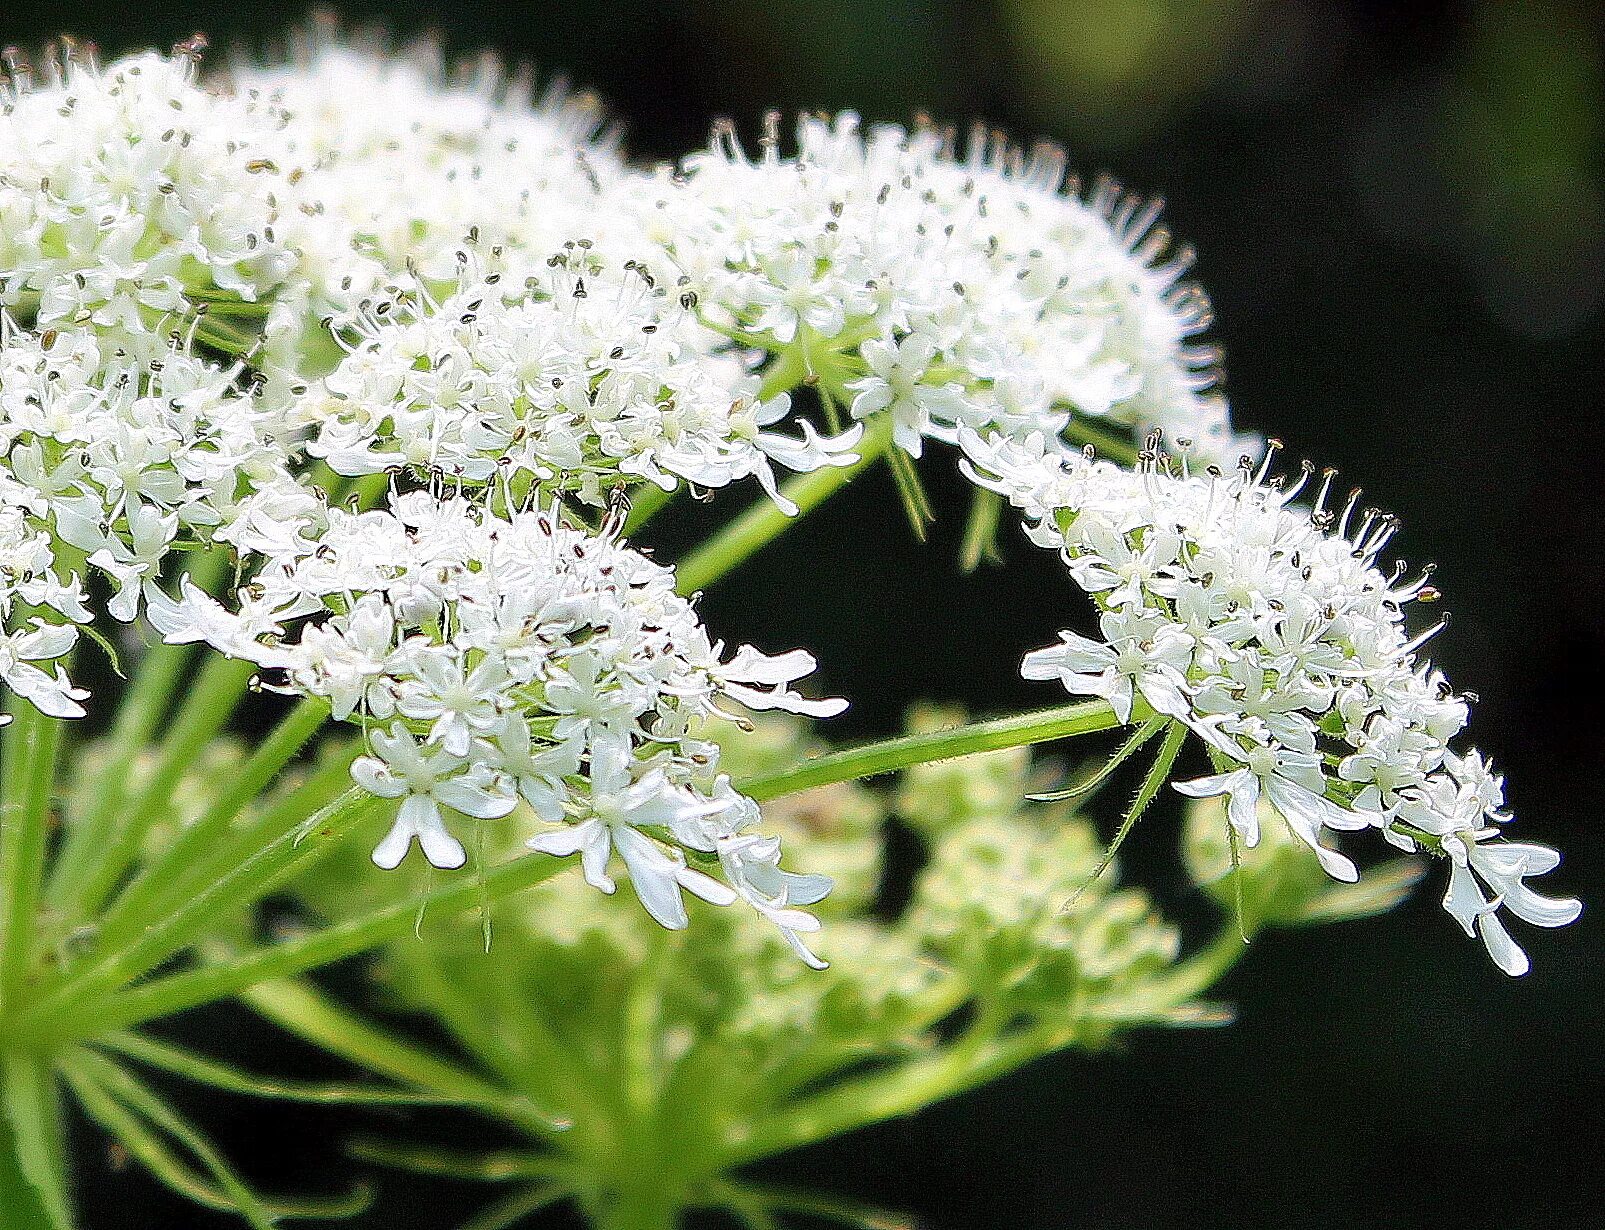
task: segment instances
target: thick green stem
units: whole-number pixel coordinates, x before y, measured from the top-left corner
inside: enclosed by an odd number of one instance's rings
[[[4,1211],[8,1220],[4,1223],[8,1230],[14,1226],[17,1230],[61,1230],[43,1204],[40,1192],[24,1173],[18,1146],[13,1133],[4,1116],[0,1116],[0,1210]],[[0,1098],[5,1095],[5,1089],[0,1087]]]
[[[638,1173],[629,1187],[610,1194],[609,1198],[594,1210],[588,1210],[590,1220],[595,1230],[676,1230],[681,1225],[683,1206],[678,1194],[658,1181],[652,1173]]]
[[[878,460],[891,443],[891,422],[883,415],[870,422],[857,448],[859,460],[847,467],[828,467],[795,477],[781,487],[783,494],[798,506],[798,514],[788,517],[772,500],[764,499],[752,506],[676,565],[677,589],[683,594],[692,594],[724,576],[777,537]]]
[[[788,771],[737,782],[737,788],[759,802],[834,783],[892,772],[914,765],[1110,730],[1123,725],[1108,703],[1097,699],[989,721],[897,737],[816,757]],[[1140,705],[1130,720],[1145,721],[1153,715]]]
[[[35,916],[40,894],[51,819],[51,802],[62,721],[42,714],[29,702],[15,696],[10,707],[14,720],[3,736],[3,784],[0,788],[0,1009],[17,1000],[28,972],[38,933]]]

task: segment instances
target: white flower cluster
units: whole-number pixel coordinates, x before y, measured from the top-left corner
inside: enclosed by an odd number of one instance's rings
[[[345,476],[403,468],[480,485],[500,476],[510,483],[572,492],[591,505],[604,503],[608,491],[626,481],[649,481],[668,491],[685,482],[714,489],[751,475],[790,514],[796,508],[777,491],[773,462],[795,472],[852,463],[859,429],[825,440],[804,420],[801,439],[765,429],[790,414],[789,395],[764,396],[740,355],[710,352],[701,326],[673,287],[665,287],[637,265],[610,266],[592,245],[572,244],[526,281],[520,301],[504,300],[498,273],[470,280],[439,305],[427,298],[377,305],[364,311],[350,353],[297,407],[298,419],[314,431],[307,450]]]
[[[1230,457],[1236,448],[1224,401],[1212,393],[1214,351],[1193,341],[1209,319],[1203,295],[1181,279],[1190,257],[1166,253],[1168,238],[1153,227],[1157,211],[1104,184],[1087,197],[1064,189],[1064,158],[1047,147],[1023,156],[979,131],[962,159],[952,154],[951,139],[935,129],[877,126],[861,133],[856,115],[829,120],[807,117],[798,122],[796,155],[782,157],[773,117],[759,158],[748,159],[727,127],[677,175],[663,174],[642,225],[698,288],[711,321],[755,345],[779,349],[802,341],[820,353],[856,351],[863,371],[850,387],[854,417],[890,413],[898,445],[917,457],[925,437],[954,441],[960,429],[1058,439],[1074,415],[1145,430],[1158,426],[1208,460]]]
[[[446,811],[484,820],[508,815],[522,798],[539,818],[566,826],[534,837],[529,846],[553,854],[582,854],[586,879],[605,892],[614,891],[606,866],[616,849],[643,904],[667,928],[687,925],[682,889],[721,905],[744,899],[777,924],[806,957],[797,933],[817,929],[817,920],[799,908],[822,898],[830,882],[779,870],[779,841],[756,830],[759,810],[718,772],[718,746],[694,734],[695,722],[722,713],[721,701],[824,717],[838,712],[846,702],[807,700],[788,686],[814,670],[814,660],[802,650],[770,658],[745,645],[726,660],[674,586],[673,573],[615,539],[568,526],[560,507],[499,518],[469,500],[412,492],[371,513],[330,509],[327,525],[301,551],[273,557],[242,592],[239,612],[231,612],[191,583],[177,599],[151,603],[150,618],[170,642],[204,641],[284,675],[284,690],[329,701],[335,718],[358,720],[368,729],[368,753],[353,765],[355,781],[374,795],[401,801],[394,825],[373,856],[382,867],[397,866],[414,838],[435,866],[460,867],[467,852],[446,826]],[[723,870],[723,884],[692,863]]]
[[[1477,752],[1457,753],[1449,746],[1467,722],[1467,704],[1416,651],[1438,628],[1411,637],[1403,608],[1429,593],[1426,574],[1405,581],[1402,565],[1384,573],[1376,559],[1396,528],[1393,518],[1358,508],[1358,491],[1339,508],[1330,507],[1332,472],[1323,474],[1310,511],[1291,504],[1313,473],[1288,486],[1266,478],[1271,456],[1256,470],[1190,475],[1151,455],[1134,473],[1085,457],[1066,461],[1042,441],[965,440],[973,476],[1005,495],[1024,513],[1033,542],[1059,551],[1075,582],[1097,601],[1101,638],[1062,631],[1059,644],[1027,654],[1022,669],[1028,679],[1058,680],[1073,694],[1103,697],[1126,722],[1140,696],[1156,713],[1182,722],[1204,741],[1219,771],[1175,788],[1194,797],[1227,795],[1229,821],[1250,847],[1258,841],[1258,802],[1263,794],[1334,878],[1357,879],[1354,862],[1321,841],[1330,831],[1375,830],[1396,847],[1445,856],[1453,866],[1445,907],[1508,974],[1525,973],[1528,961],[1496,915],[1501,907],[1538,926],[1562,926],[1578,916],[1578,902],[1540,897],[1522,882],[1557,866],[1559,856],[1543,846],[1502,841],[1503,783]]]
[[[789,389],[817,385],[828,410],[889,422],[897,446],[917,457],[928,438],[960,446],[970,476],[1009,497],[1099,604],[1102,639],[1073,635],[1026,658],[1026,674],[1108,699],[1125,722],[1138,700],[1198,732],[1219,771],[1182,789],[1231,796],[1230,818],[1251,843],[1262,793],[1338,877],[1356,872],[1322,835],[1362,827],[1454,862],[1448,908],[1510,972],[1526,967],[1495,911],[1557,926],[1577,913],[1524,887],[1557,860],[1545,847],[1500,842],[1501,784],[1477,755],[1451,751],[1467,707],[1417,655],[1399,609],[1424,589],[1375,568],[1392,522],[1354,509],[1298,514],[1263,475],[1191,477],[1150,461],[1131,474],[1076,451],[1099,427],[1163,432],[1185,457],[1211,464],[1239,453],[1202,333],[1208,309],[1148,208],[1110,188],[1067,190],[1058,153],[1018,154],[983,132],[959,156],[945,133],[804,118],[789,156],[772,120],[756,160],[726,130],[675,171],[626,168],[588,101],[531,94],[487,59],[448,79],[433,50],[352,49],[320,35],[287,67],[234,69],[226,93],[198,85],[192,46],[100,66],[73,52],[35,72],[12,56],[0,98],[0,681],[50,716],[81,716],[85,697],[63,663],[91,618],[89,572],[109,581],[108,614],[253,661],[366,731],[356,780],[399,807],[375,861],[394,867],[415,840],[439,867],[467,860],[447,813],[494,819],[523,802],[558,827],[529,843],[551,853],[581,853],[587,880],[606,890],[615,849],[646,908],[665,926],[685,925],[684,890],[720,903],[743,897],[801,946],[827,881],[780,871],[778,850],[696,726],[726,702],[826,716],[841,703],[805,701],[790,686],[814,668],[807,653],[722,655],[665,569],[603,532],[575,529],[573,507],[612,508],[631,485],[714,489],[751,477],[788,513],[776,472],[854,466],[863,427],[827,437],[795,413]],[[250,582],[225,602],[188,578],[169,596],[176,553],[220,549]],[[392,477],[388,504],[361,512],[383,483],[314,484],[326,474]],[[218,366],[192,346],[235,356]]]
[[[0,576],[7,616],[15,598],[38,610],[28,631],[10,636],[0,677],[51,716],[81,716],[83,693],[58,669],[48,687],[26,660],[60,658],[77,642],[77,627],[92,619],[75,566],[87,565],[107,575],[114,589],[106,608],[117,621],[131,622],[154,589],[165,560],[181,545],[226,544],[241,553],[275,550],[317,515],[318,499],[288,473],[286,453],[275,435],[279,420],[238,387],[239,368],[222,369],[175,348],[159,359],[136,360],[89,333],[67,330],[30,334],[0,316],[0,496],[6,524]]]
[[[163,321],[170,315],[210,301],[256,303],[282,282],[296,262],[275,229],[284,182],[263,147],[273,121],[233,99],[199,88],[192,57],[182,49],[170,57],[142,54],[100,69],[88,57],[49,58],[36,82],[33,69],[16,60],[0,83],[0,306],[49,324],[85,324],[133,349],[151,344],[165,349]]]
[[[604,188],[625,173],[610,136],[600,135],[601,113],[595,101],[556,90],[534,103],[526,75],[507,76],[493,56],[482,57],[447,75],[437,46],[424,41],[398,53],[379,45],[351,45],[316,30],[289,64],[266,67],[240,63],[229,76],[233,87],[282,121],[271,139],[274,161],[289,179],[283,232],[298,253],[316,310],[346,310],[386,285],[388,276],[412,269],[429,285],[455,283],[464,245],[502,253],[515,288],[565,241],[590,236],[605,219],[598,203]]]

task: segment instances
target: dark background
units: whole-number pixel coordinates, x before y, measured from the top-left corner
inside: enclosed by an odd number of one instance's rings
[[[721,112],[751,128],[766,107],[852,107],[876,118],[990,119],[1021,137],[1065,142],[1075,164],[1167,198],[1169,226],[1198,247],[1239,420],[1344,473],[1406,522],[1395,549],[1431,561],[1456,620],[1433,654],[1457,685],[1480,693],[1472,736],[1503,763],[1523,834],[1562,847],[1568,860],[1550,884],[1592,901],[1580,924],[1560,933],[1525,932],[1535,972],[1507,981],[1438,908],[1432,885],[1397,915],[1341,928],[1266,937],[1224,989],[1242,1019],[1226,1031],[1142,1034],[1115,1055],[1053,1059],[968,1098],[805,1154],[786,1173],[915,1212],[927,1227],[1596,1227],[1603,1223],[1593,1169],[1605,1083],[1599,964],[1605,747],[1601,462],[1602,50],[1598,10],[1546,0],[1520,4],[1251,3],[1246,0],[949,0],[577,1],[552,5],[473,2],[338,6],[356,20],[384,14],[403,35],[438,27],[455,51],[492,47],[597,89],[625,123],[631,152],[656,159],[694,147]],[[962,701],[983,712],[1049,701],[1014,676],[1020,652],[1051,639],[1075,601],[1066,578],[1019,541],[1008,544],[1013,566],[962,579],[952,565],[962,518],[959,486],[931,469],[944,516],[928,548],[914,545],[882,475],[865,480],[705,601],[709,622],[729,637],[817,650],[831,684],[855,701],[838,734],[886,733],[917,697]],[[114,51],[206,31],[215,45],[270,40],[303,10],[271,0],[133,6],[120,2],[10,8],[0,41],[36,44],[66,26]],[[338,1147],[355,1119],[240,1102],[205,1110],[219,1141],[270,1189],[335,1190],[351,1177]],[[226,1225],[168,1197],[135,1171],[113,1175],[97,1141],[81,1134],[89,1229]],[[479,1191],[385,1177],[380,1202],[359,1226],[444,1230],[469,1214]],[[263,1070],[316,1070],[317,1060],[227,1009],[183,1023]],[[1173,809],[1138,832],[1134,859],[1145,882],[1176,891]],[[665,517],[663,547],[691,531]]]

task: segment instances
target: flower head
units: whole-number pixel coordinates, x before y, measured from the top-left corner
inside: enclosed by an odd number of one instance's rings
[[[1466,722],[1468,707],[1417,652],[1441,624],[1417,635],[1406,628],[1405,608],[1430,594],[1426,574],[1406,580],[1402,566],[1385,572],[1377,561],[1396,524],[1375,510],[1360,510],[1357,492],[1334,508],[1330,472],[1321,479],[1310,510],[1293,504],[1313,473],[1286,487],[1268,476],[1270,462],[1232,474],[1191,474],[1152,454],[1134,473],[1088,457],[1064,458],[1040,442],[971,436],[964,438],[973,477],[1007,496],[1024,512],[1032,540],[1059,551],[1072,576],[1100,607],[1101,641],[1064,631],[1060,644],[1026,655],[1026,677],[1059,680],[1071,693],[1106,697],[1124,723],[1140,695],[1155,713],[1183,723],[1200,737],[1217,771],[1175,787],[1193,797],[1227,796],[1229,820],[1246,845],[1259,840],[1258,804],[1265,798],[1336,879],[1355,880],[1356,864],[1327,843],[1332,832],[1374,829],[1394,845],[1447,858],[1453,871],[1446,907],[1508,973],[1525,972],[1526,960],[1493,913],[1503,904],[1529,922],[1556,927],[1577,917],[1577,902],[1543,899],[1524,886],[1524,877],[1550,871],[1560,859],[1546,848],[1497,840],[1505,821],[1502,784],[1477,753],[1457,754],[1450,745]]]
[[[279,117],[271,154],[288,178],[284,231],[299,254],[314,310],[343,312],[411,267],[430,286],[455,282],[464,247],[502,254],[515,287],[567,239],[590,236],[607,215],[599,207],[600,194],[624,170],[594,99],[555,88],[536,100],[527,72],[509,73],[489,54],[446,70],[438,44],[425,40],[395,51],[371,39],[342,39],[337,31],[320,24],[300,41],[290,62],[272,65],[236,64],[230,76],[232,87]]]
[[[951,440],[960,428],[1056,440],[1075,415],[1145,431],[1157,425],[1207,459],[1226,459],[1236,447],[1223,400],[1212,394],[1214,351],[1193,341],[1209,320],[1203,295],[1183,281],[1187,253],[1166,254],[1164,236],[1152,228],[1158,211],[1102,183],[1087,197],[1064,190],[1064,159],[1054,150],[1038,147],[1027,158],[978,131],[963,157],[955,156],[949,136],[933,128],[862,127],[850,112],[831,120],[806,116],[797,125],[795,155],[782,156],[777,123],[772,117],[759,158],[748,159],[728,126],[645,199],[643,228],[668,253],[668,267],[692,280],[710,319],[755,345],[784,349],[806,335],[832,353],[857,353],[861,375],[849,384],[854,415],[891,414],[899,446],[917,456],[923,437]]]
[[[168,56],[141,53],[100,67],[91,56],[71,48],[64,60],[51,55],[39,70],[13,70],[0,93],[0,304],[47,325],[88,325],[129,345],[166,346],[160,320],[215,298],[257,303],[285,281],[295,262],[277,225],[285,184],[268,143],[277,121],[273,115],[199,85],[191,46]]]
[[[467,280],[438,305],[427,293],[362,311],[347,358],[295,405],[295,417],[313,433],[307,450],[345,476],[398,469],[478,486],[501,481],[521,492],[532,486],[570,492],[596,505],[621,484],[650,482],[667,491],[684,484],[716,489],[751,476],[788,512],[796,511],[777,491],[774,466],[799,471],[852,464],[858,430],[827,440],[806,427],[801,439],[768,429],[791,409],[786,394],[766,398],[741,355],[711,349],[718,339],[705,330],[675,292],[633,262],[615,263],[594,246],[571,244],[524,284],[522,299],[506,300],[497,273]]]
[[[746,646],[726,661],[674,584],[674,574],[619,541],[574,527],[558,506],[500,517],[477,503],[415,491],[365,514],[332,509],[306,549],[271,557],[251,580],[235,612],[191,586],[153,608],[153,618],[170,641],[201,639],[270,670],[277,689],[327,700],[341,717],[380,720],[352,774],[369,793],[399,802],[395,825],[373,855],[383,867],[399,864],[414,838],[436,866],[459,867],[466,856],[452,829],[456,817],[499,819],[525,799],[539,819],[563,826],[531,838],[532,849],[581,856],[588,880],[612,892],[609,863],[616,852],[644,906],[666,927],[686,926],[682,889],[721,905],[743,897],[792,934],[818,924],[797,908],[824,895],[816,880],[778,871],[779,843],[758,840],[759,810],[718,772],[718,747],[694,733],[700,721],[724,718],[723,702],[819,715],[838,712],[844,703],[808,700],[789,687],[814,666],[806,653],[767,657]]]
[[[111,582],[107,613],[124,624],[134,620],[156,589],[162,569],[183,543],[221,542],[241,552],[270,551],[304,525],[318,500],[292,477],[278,417],[239,384],[240,368],[216,366],[175,345],[157,357],[138,357],[91,333],[65,328],[38,334],[22,330],[0,314],[0,554],[0,614],[10,615],[17,600],[33,608],[35,632],[18,632],[9,653],[8,684],[56,716],[79,716],[81,695],[58,668],[48,683],[27,662],[63,657],[77,641],[76,627],[93,618],[77,568],[98,571]]]

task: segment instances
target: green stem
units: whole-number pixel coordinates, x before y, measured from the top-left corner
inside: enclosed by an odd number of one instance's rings
[[[132,767],[168,714],[171,700],[185,677],[185,668],[200,651],[192,645],[157,643],[147,650],[136,667],[131,685],[123,693],[112,730],[106,741],[111,751],[86,804],[76,808],[52,872],[47,898],[55,905],[78,902],[88,880],[105,859],[106,847],[118,829],[131,789]],[[204,591],[213,593],[229,574],[231,553],[216,547],[195,548],[187,576]]]
[[[330,804],[350,786],[349,766],[362,749],[356,741],[321,765],[308,778],[258,815],[223,832],[209,848],[198,852],[195,858],[164,888],[152,910],[157,914],[169,912],[289,829]]]
[[[629,493],[629,509],[623,532],[625,537],[633,536],[679,493],[680,487],[672,491],[667,491],[653,483],[639,483]]]
[[[103,948],[114,949],[125,932],[138,930],[151,920],[152,909],[160,909],[163,893],[175,879],[184,876],[197,857],[220,842],[235,819],[266,789],[312,737],[328,718],[328,705],[311,699],[299,702],[226,784],[206,812],[160,851],[126,887],[99,924],[99,943]]]
[[[372,1024],[301,979],[284,979],[260,983],[242,990],[240,998],[263,1017],[291,1033],[339,1057],[355,1062],[369,1071],[415,1089],[482,1108],[536,1135],[549,1136],[565,1132],[567,1121],[518,1094],[499,1087],[473,1071],[442,1058]]]
[[[3,1226],[20,1230],[69,1230],[73,1224],[61,1102],[51,1068],[35,1055],[19,1050],[0,1055],[0,1213],[7,1215]]]
[[[589,1219],[596,1230],[678,1230],[682,1221],[682,1205],[678,1194],[657,1181],[652,1174],[639,1174],[629,1187],[613,1193],[595,1209],[589,1211]]]
[[[1078,1023],[1050,1020],[999,1038],[972,1034],[938,1054],[909,1062],[900,1067],[841,1084],[799,1102],[771,1118],[762,1130],[723,1151],[718,1164],[726,1170],[912,1112],[979,1086],[1075,1042]],[[1088,1015],[1100,1020],[1158,1020],[1199,996],[1239,960],[1246,948],[1234,924],[1223,927],[1207,947],[1129,997],[1093,1007]]]
[[[1135,993],[1097,1005],[1094,1014],[1102,1020],[1151,1020],[1195,999],[1215,984],[1247,954],[1253,929],[1241,930],[1236,919],[1231,919],[1218,931],[1209,944],[1161,975],[1142,984]]]
[[[537,1183],[518,1188],[486,1207],[461,1226],[458,1230],[512,1230],[534,1214],[566,1197],[567,1190],[556,1183]]]
[[[8,1216],[7,1227],[15,1226],[19,1230],[68,1230],[71,1223],[57,1223],[42,1202],[42,1195],[24,1172],[19,1147],[5,1115],[0,1115],[0,1208]],[[0,1099],[7,1092],[0,1083]]]
[[[725,1194],[746,1194],[773,1212],[798,1214],[822,1221],[857,1227],[867,1230],[914,1230],[914,1223],[906,1216],[893,1211],[835,1195],[798,1188],[726,1183],[719,1186],[718,1191]]]
[[[877,416],[868,426],[856,449],[860,460],[847,467],[828,467],[795,477],[781,486],[782,493],[799,507],[797,515],[788,516],[766,498],[753,505],[676,565],[677,588],[681,594],[692,594],[727,574],[872,465],[885,453],[891,442],[891,421],[885,416]]]
[[[151,648],[139,662],[132,685],[125,690],[108,741],[110,753],[86,805],[74,808],[74,816],[53,869],[48,895],[53,904],[75,899],[114,830],[122,803],[127,797],[132,766],[166,712],[169,701],[194,650],[192,646],[159,644]]]
[[[173,791],[198,754],[226,724],[257,670],[253,663],[216,655],[209,657],[195,685],[186,696],[176,721],[171,725],[159,749],[149,781],[124,814],[109,847],[103,850],[72,905],[80,918],[87,919],[98,910],[137,857],[148,831],[169,812]]]
[[[839,1135],[870,1124],[905,1115],[985,1083],[1071,1042],[1075,1028],[1054,1022],[975,1047],[957,1045],[942,1052],[863,1079],[845,1082],[781,1111],[747,1139],[728,1147],[719,1157],[719,1165],[725,1170]]]
[[[1110,730],[1123,725],[1107,701],[1093,700],[937,731],[906,735],[816,757],[788,771],[737,782],[737,789],[760,802],[829,784],[891,772],[914,765]],[[1131,720],[1146,721],[1152,714],[1139,705]]]
[[[556,874],[565,866],[559,860],[526,855],[487,873],[483,886],[472,879],[436,889],[288,942],[244,954],[224,967],[201,967],[161,977],[86,1007],[58,1025],[86,1038],[111,1029],[122,1029],[233,995],[259,982],[287,977],[362,953],[415,928],[420,910],[457,911],[530,887]],[[273,879],[275,886],[290,877],[281,874]]]
[[[89,1036],[81,1027],[107,1009],[106,995],[122,983],[139,976],[178,954],[218,919],[247,908],[338,846],[337,840],[366,817],[382,802],[354,787],[297,829],[284,834],[184,903],[181,907],[87,969],[76,971],[53,992],[33,1005],[18,1026],[30,1025],[47,1038],[60,1035]],[[139,988],[145,994],[174,980],[212,972],[203,970],[159,980]],[[116,1022],[120,1026],[148,1018],[141,1016]]]
[[[28,972],[39,930],[35,916],[40,894],[49,835],[52,796],[62,721],[40,713],[31,703],[19,697],[12,697],[13,722],[4,734],[3,785],[0,789],[0,1007],[17,1000]]]
[[[1144,746],[1147,742],[1170,722],[1169,718],[1160,716],[1143,723],[1120,749],[1115,753],[1091,776],[1071,786],[1058,790],[1026,796],[1035,802],[1055,802],[1087,796],[1097,791],[1122,764]]]
[[[994,561],[998,559],[997,538],[1004,501],[998,493],[982,488],[976,488],[960,551],[960,565],[963,572],[974,572],[983,561]]]

